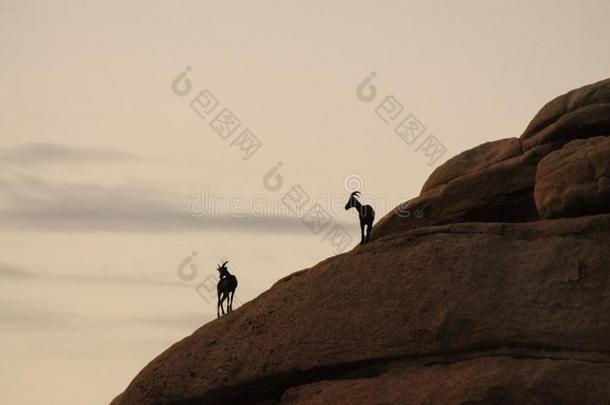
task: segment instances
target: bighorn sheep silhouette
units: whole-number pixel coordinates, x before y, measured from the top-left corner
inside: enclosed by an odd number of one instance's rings
[[[348,201],[345,207],[345,210],[348,210],[353,207],[358,211],[359,215],[361,234],[361,244],[368,243],[371,233],[375,215],[373,208],[369,205],[363,205],[359,202],[357,198],[361,192],[358,191],[352,192]],[[366,237],[365,236],[365,226],[367,226]]]
[[[238,284],[237,279],[234,275],[230,274],[226,265],[227,265],[228,261],[225,261],[222,265],[218,265],[217,268],[219,275],[220,280],[217,284],[218,301],[217,308],[217,317],[220,317],[220,310],[222,310],[222,314],[225,315],[225,311],[223,306],[223,302],[227,299],[227,313],[232,311],[233,297]]]

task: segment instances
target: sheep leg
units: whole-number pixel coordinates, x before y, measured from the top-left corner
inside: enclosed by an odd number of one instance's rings
[[[360,224],[361,237],[361,241],[360,244],[363,244],[364,242],[364,231],[363,226],[364,225]]]

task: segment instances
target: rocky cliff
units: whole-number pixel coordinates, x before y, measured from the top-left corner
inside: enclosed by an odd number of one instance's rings
[[[533,119],[521,137],[489,142],[452,158],[433,173],[418,196],[387,215],[375,226],[372,242],[279,280],[272,288],[229,315],[209,323],[158,356],[145,367],[112,404],[206,404],[210,403],[371,404],[606,404],[610,397],[610,255],[610,79],[571,91],[549,102]],[[422,209],[423,219],[400,215],[410,209]]]

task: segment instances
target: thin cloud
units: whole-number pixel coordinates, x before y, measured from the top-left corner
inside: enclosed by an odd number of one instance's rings
[[[23,307],[15,303],[4,302],[0,309],[0,323],[13,328],[29,329],[39,331],[43,329],[48,330],[65,330],[69,328],[107,328],[115,326],[123,328],[133,326],[139,327],[162,328],[176,328],[190,330],[206,322],[206,314],[202,313],[180,314],[174,317],[169,316],[120,318],[116,319],[108,319],[92,318],[78,313]]]
[[[93,184],[54,182],[23,174],[9,176],[5,174],[4,178],[0,177],[0,197],[6,202],[0,211],[0,225],[5,229],[19,230],[66,231],[157,232],[185,232],[210,230],[219,231],[276,232],[308,233],[308,229],[298,217],[282,215],[262,215],[244,212],[237,215],[223,214],[192,216],[187,209],[188,196],[173,194],[133,184],[117,186],[105,186]],[[347,223],[334,221],[348,227]]]
[[[31,329],[35,330],[64,328],[71,325],[86,322],[86,318],[84,316],[71,313],[67,313],[36,309],[14,308],[7,308],[4,304],[0,309],[0,323],[13,327],[21,327],[25,329]]]
[[[41,143],[31,143],[9,148],[0,148],[0,163],[7,165],[7,169],[0,173],[0,227],[13,230],[120,232],[187,232],[211,230],[216,231],[309,233],[309,231],[299,218],[283,212],[256,213],[246,210],[236,215],[216,212],[212,215],[193,216],[188,212],[187,204],[189,196],[169,192],[159,188],[155,189],[133,182],[122,185],[106,185],[48,180],[31,174],[41,171],[29,170],[43,164],[68,163],[108,164],[141,160],[135,155],[114,149],[73,147],[59,144]]]
[[[72,274],[66,274],[38,273],[26,270],[19,266],[4,263],[0,263],[0,279],[27,280],[27,281],[38,280],[69,282],[73,282],[113,284],[157,285],[162,286],[191,287],[184,283],[160,280],[149,278],[141,278],[127,277],[112,275],[94,275]]]
[[[0,278],[19,279],[27,279],[32,277],[32,274],[28,272],[17,266],[10,265],[2,263],[0,263]]]
[[[163,317],[138,317],[115,319],[107,320],[114,324],[118,324],[122,327],[127,326],[136,326],[134,325],[157,328],[161,326],[170,327],[176,327],[182,329],[192,330],[194,328],[203,324],[207,319],[200,313],[191,313],[193,314],[180,315],[173,317],[169,316]]]
[[[42,143],[28,143],[9,148],[0,148],[0,161],[17,165],[37,165],[45,163],[75,163],[98,162],[109,162],[130,161],[137,160],[136,156],[130,153],[113,149],[101,148],[88,148],[82,147],[78,148],[60,144]]]

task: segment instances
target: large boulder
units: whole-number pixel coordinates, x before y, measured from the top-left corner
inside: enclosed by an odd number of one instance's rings
[[[518,138],[509,138],[488,142],[463,152],[446,161],[431,174],[424,185],[421,192],[423,193],[436,187],[447,183],[459,177],[485,169],[501,161],[518,156],[522,154],[521,143]]]
[[[610,339],[610,286],[608,281],[610,234],[610,214],[521,224],[458,224],[394,233],[281,280],[268,291],[228,315],[208,323],[149,363],[113,404],[133,404],[279,402],[284,394],[286,403],[297,401],[300,395],[315,396],[315,390],[296,387],[326,380],[354,380],[370,376],[370,368],[381,365],[388,371],[395,369],[402,386],[396,390],[396,402],[424,404],[427,398],[462,401],[491,398],[499,385],[499,398],[514,397],[517,403],[529,392],[555,404],[554,397],[579,398],[588,403],[603,403],[608,397]],[[506,358],[493,362],[481,361],[493,355],[531,359],[514,365]],[[540,359],[555,357],[562,361],[551,367]],[[381,379],[370,382],[384,386],[393,373]],[[470,369],[465,365],[450,365],[465,360],[474,361]],[[407,362],[395,368],[393,361]],[[441,395],[437,390],[447,390],[446,396]]]
[[[588,139],[572,141],[559,150],[553,152],[540,161],[537,168],[535,190],[534,194],[537,208],[542,218],[551,218],[575,216],[599,213],[610,212],[610,137],[596,137]]]
[[[571,91],[552,100],[541,109],[532,120],[521,137],[523,149],[528,150],[538,145],[549,143],[565,143],[574,139],[610,134],[610,78]]]
[[[610,395],[610,296],[609,271],[610,222],[609,205],[610,141],[592,136],[610,133],[610,80],[606,80],[571,92],[548,103],[534,119],[522,137],[492,142],[462,153],[439,167],[425,184],[420,196],[397,207],[376,224],[372,242],[281,279],[268,291],[228,315],[208,323],[152,360],[114,401],[113,405],[244,403],[365,403],[556,404],[606,404]]]
[[[540,218],[534,195],[534,187],[538,162],[546,155],[558,149],[571,140],[610,134],[610,78],[602,81],[571,91],[547,103],[533,119],[520,139],[510,138],[486,143],[455,156],[436,169],[425,183],[419,196],[398,206],[379,221],[371,237],[378,238],[396,232],[428,226],[472,221],[485,222],[524,222],[536,220]]]
[[[588,361],[564,359],[561,354],[549,352],[542,356],[525,358],[520,356],[516,358],[501,355],[471,359],[460,359],[454,358],[450,361],[435,362],[426,366],[409,361],[399,362],[390,366],[371,368],[351,377],[322,381],[291,388],[281,398],[281,403],[293,405],[302,404],[313,405],[342,404],[440,404],[488,405],[499,404],[557,405],[562,404],[591,404],[600,403],[600,399],[610,398],[610,385],[608,379],[610,364]]]
[[[421,227],[463,222],[523,222],[534,221],[539,219],[533,195],[536,169],[539,161],[557,147],[551,144],[541,146],[516,156],[484,165],[478,170],[472,170],[443,184],[428,189],[419,196],[396,207],[377,223],[372,233],[372,239],[378,239],[390,234]],[[450,164],[457,167],[458,162]]]

